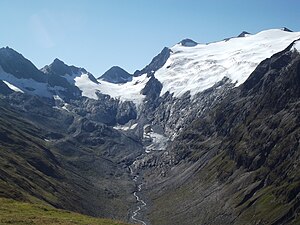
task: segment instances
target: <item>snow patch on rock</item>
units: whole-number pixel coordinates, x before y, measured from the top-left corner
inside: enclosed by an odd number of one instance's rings
[[[23,91],[19,88],[15,86],[7,81],[3,81],[10,89],[16,92],[19,92],[24,93],[24,91]]]
[[[166,149],[167,143],[169,139],[163,135],[155,132],[152,130],[151,125],[146,125],[144,126],[143,139],[146,145],[145,151],[146,153],[150,153],[152,151],[162,151]]]
[[[3,82],[9,83],[11,86],[15,88],[15,90],[18,90],[24,93],[24,92],[27,93],[44,97],[51,97],[52,95],[48,90],[49,88],[47,83],[42,83],[32,79],[28,79],[20,78],[20,79],[11,74],[8,73],[4,71],[2,67],[0,65],[0,80],[3,80]],[[51,89],[54,90],[54,89],[55,88]]]

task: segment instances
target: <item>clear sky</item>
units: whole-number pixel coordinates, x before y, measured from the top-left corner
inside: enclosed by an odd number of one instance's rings
[[[152,58],[160,52],[164,46],[170,47],[184,38],[190,38],[201,43],[211,42],[237,35],[245,30],[251,33],[256,33],[264,29],[286,27],[296,31],[300,31],[300,0],[173,0],[0,0],[0,47],[9,46],[21,53],[39,68],[51,63],[56,57],[68,64],[83,67],[98,77],[112,66],[118,65],[130,72],[140,69],[150,62]]]

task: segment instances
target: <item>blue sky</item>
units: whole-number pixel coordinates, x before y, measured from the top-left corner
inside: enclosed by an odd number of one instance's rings
[[[205,43],[219,40],[237,35],[244,30],[254,33],[271,28],[279,28],[285,26],[296,31],[300,31],[300,0],[210,0],[204,1],[196,0],[53,0],[0,0],[0,47],[10,46],[21,53],[39,68],[51,63],[56,57],[68,64],[83,67],[92,73],[97,77],[101,75],[112,66],[118,65],[130,72],[140,69],[150,62],[152,58],[160,52],[164,46],[170,47],[184,38],[191,38],[198,42]]]

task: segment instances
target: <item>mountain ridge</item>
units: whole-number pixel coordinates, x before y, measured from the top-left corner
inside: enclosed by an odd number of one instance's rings
[[[297,173],[298,168],[291,166],[299,161],[299,122],[297,118],[299,93],[298,88],[300,73],[299,74],[300,53],[292,49],[293,44],[284,50],[263,61],[250,76],[246,83],[228,92],[222,101],[211,106],[206,113],[198,114],[183,130],[167,148],[168,154],[163,154],[156,158],[157,171],[145,169],[148,186],[146,192],[150,192],[150,199],[154,199],[152,210],[149,214],[153,224],[185,224],[255,224],[260,221],[266,224],[293,224],[299,222],[299,200],[296,196],[299,192],[299,179]],[[173,160],[169,166],[161,167],[164,163],[169,162]],[[166,218],[162,215],[170,215]],[[281,133],[284,129],[285,134]]]
[[[45,82],[25,78],[18,66],[0,70],[0,84],[3,88],[0,97],[0,143],[1,147],[0,196],[35,203],[41,203],[90,215],[120,219],[134,223],[138,221],[148,224],[162,225],[167,224],[293,224],[299,221],[299,134],[300,36],[300,32],[289,32],[279,29],[272,29],[255,34],[208,44],[200,44],[186,47],[179,43],[170,48],[165,48],[142,69],[131,75],[132,80],[122,83],[116,83],[101,79],[94,83],[92,74],[82,68],[67,65],[58,58],[37,73],[47,78]],[[25,68],[36,70],[22,55],[17,53],[17,59],[21,59]],[[4,65],[13,65],[8,58],[2,61]]]
[[[17,58],[21,58],[25,67],[30,64],[31,71],[30,74],[39,74],[38,78],[33,75],[33,79],[46,84],[51,87],[44,87],[45,96],[51,97],[56,93],[63,99],[77,98],[83,96],[90,98],[97,99],[97,92],[130,101],[131,96],[125,96],[121,94],[116,94],[109,90],[116,89],[124,89],[120,92],[125,93],[128,88],[135,89],[135,84],[140,81],[132,78],[139,77],[145,74],[149,77],[153,74],[163,85],[162,95],[167,91],[172,92],[175,96],[179,96],[189,91],[193,94],[211,87],[225,76],[229,78],[234,82],[242,83],[259,62],[265,58],[269,57],[274,53],[281,50],[300,36],[298,32],[287,32],[282,29],[271,29],[240,39],[234,39],[213,43],[206,45],[199,44],[180,49],[181,44],[173,46],[172,48],[164,48],[146,67],[141,70],[137,70],[132,76],[120,67],[113,67],[104,74],[104,80],[109,82],[100,84],[94,76],[83,68],[66,65],[63,61],[56,59],[49,65],[42,68],[40,72],[21,55],[16,53]],[[28,91],[37,87],[28,87],[24,88],[10,80],[6,80],[23,91]],[[223,59],[218,56],[215,51],[217,47],[227,54],[227,58]],[[250,60],[244,60],[252,50],[256,57],[252,56]],[[190,61],[194,60],[194,64],[192,67],[183,61]],[[252,49],[248,49],[249,43],[257,44]],[[140,91],[143,89],[142,87],[133,95],[138,96]],[[16,78],[29,75],[21,75],[18,71]],[[206,55],[210,55],[209,59],[201,59]],[[240,72],[236,76],[236,71],[244,71],[242,76]],[[116,82],[110,77],[115,75]],[[15,73],[4,67],[8,72]],[[5,64],[10,64],[9,58]],[[181,67],[183,65],[189,66],[187,68]],[[35,93],[35,91],[29,91],[29,93]],[[142,94],[138,98],[143,99]],[[259,51],[256,49],[266,49]],[[2,61],[6,57],[2,56]],[[71,84],[66,84],[66,80]],[[6,49],[8,52],[13,50]],[[3,52],[6,48],[2,48]],[[199,58],[195,58],[196,54]],[[21,70],[26,72],[26,69]],[[118,86],[118,83],[123,84]],[[202,70],[197,68],[204,68]]]

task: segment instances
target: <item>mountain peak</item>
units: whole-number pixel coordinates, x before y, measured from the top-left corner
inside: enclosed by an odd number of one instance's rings
[[[18,57],[23,57],[22,55],[13,49],[7,46],[6,47],[0,48],[0,51],[1,57],[11,58]]]
[[[283,31],[290,32],[294,32],[286,27],[282,27],[281,30]]]
[[[10,74],[19,79],[32,79],[39,82],[45,82],[46,78],[43,73],[40,72],[34,65],[34,64],[24,57],[24,56],[13,49],[7,46],[7,47],[0,48],[0,65],[5,72]]]
[[[57,58],[56,57],[52,63],[53,64],[61,64],[65,65],[65,63],[61,60]]]
[[[65,62],[59,59],[60,58],[55,58],[51,64],[49,66],[55,69],[62,68],[60,69],[64,68],[73,67],[71,66],[70,66],[64,63]]]
[[[118,66],[113,66],[109,69],[120,70],[121,70],[125,71],[125,70]]]
[[[162,51],[156,56],[155,56],[149,64],[141,70],[136,70],[134,73],[134,77],[139,76],[146,73],[147,74],[151,74],[161,68],[165,64],[167,60],[170,56],[170,52],[171,54],[172,50],[166,47],[165,46]]]
[[[237,37],[244,37],[250,34],[249,32],[245,31],[241,32]]]
[[[189,47],[193,47],[197,45],[197,44],[199,44],[191,39],[187,38],[182,40],[177,44],[181,44],[182,46]]]
[[[1,51],[11,51],[16,52],[16,51],[8,46],[0,48]]]
[[[69,67],[69,66],[64,63],[64,62],[57,58],[55,58],[53,62],[49,65],[47,65],[41,69],[44,73],[49,74],[63,75],[68,74],[72,75],[72,71]]]
[[[78,67],[72,65],[70,66],[66,64],[61,60],[57,58],[55,58],[53,62],[49,65],[47,65],[40,70],[46,74],[54,76],[64,76],[68,75],[74,78],[73,76],[80,76],[83,74],[87,74],[90,80],[95,83],[99,83],[98,82],[94,76],[86,70],[84,68]],[[72,82],[74,82],[73,79]]]
[[[112,83],[125,83],[132,80],[132,75],[130,74],[126,71],[120,67],[118,66],[113,66],[100,77],[97,79],[99,79]]]

